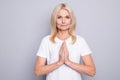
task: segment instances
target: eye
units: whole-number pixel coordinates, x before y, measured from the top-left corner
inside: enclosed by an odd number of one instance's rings
[[[59,19],[63,17],[59,16],[57,18]]]
[[[71,16],[66,16],[66,19],[69,19],[70,17]]]

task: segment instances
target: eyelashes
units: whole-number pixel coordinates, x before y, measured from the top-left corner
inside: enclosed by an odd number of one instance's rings
[[[63,17],[59,16],[57,18],[59,19]]]
[[[70,16],[65,16],[66,19],[70,19]],[[56,17],[59,19],[64,18],[61,16]]]
[[[67,19],[70,19],[70,16],[66,16]]]

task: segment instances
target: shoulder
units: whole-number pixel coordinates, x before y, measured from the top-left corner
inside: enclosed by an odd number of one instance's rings
[[[77,35],[76,38],[76,42],[82,45],[83,44],[87,44],[87,43],[84,37]]]
[[[41,39],[46,40],[50,38],[50,35],[47,35],[45,36]]]
[[[46,35],[48,36],[44,36],[41,41],[44,42],[49,42],[50,40],[50,35]]]
[[[81,35],[76,35],[77,42],[78,41],[84,41],[85,40],[84,37],[80,36]]]
[[[81,45],[82,46],[88,46],[88,44],[86,40],[84,40],[86,39],[81,36],[77,36],[77,43]]]

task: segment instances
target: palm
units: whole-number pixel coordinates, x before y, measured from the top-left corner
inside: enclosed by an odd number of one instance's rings
[[[65,63],[69,61],[69,53],[67,47],[66,42],[63,42],[59,52],[59,61],[63,63]]]

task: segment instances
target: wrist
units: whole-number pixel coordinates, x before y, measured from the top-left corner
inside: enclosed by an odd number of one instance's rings
[[[59,66],[61,66],[63,63],[64,62],[58,61],[57,64]]]
[[[66,62],[65,60],[65,64],[69,66],[71,63],[70,59],[69,61],[68,59]]]

